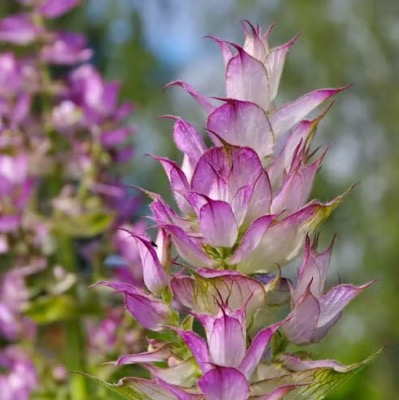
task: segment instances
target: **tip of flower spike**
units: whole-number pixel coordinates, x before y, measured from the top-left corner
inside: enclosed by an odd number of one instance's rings
[[[302,34],[301,32],[296,35],[289,41],[282,46],[283,47],[287,47],[285,48],[290,49],[293,45],[299,38],[299,37],[303,35]]]
[[[337,93],[338,93],[347,89],[353,86],[354,84],[352,83],[350,83],[344,86],[340,87],[339,87],[335,89],[332,89]]]
[[[359,293],[360,293],[367,289],[379,281],[378,279],[374,279],[374,280],[368,282],[364,284],[359,286],[355,286]],[[342,286],[351,286],[352,288],[352,285],[348,284],[342,284]]]
[[[99,286],[104,286],[103,283],[103,281],[99,281],[101,282],[97,282],[88,286],[89,289],[91,289],[95,288]]]
[[[127,187],[131,189],[133,189],[142,193],[143,193],[153,200],[157,199],[159,196],[158,194],[150,191],[141,187],[133,185],[128,185]]]
[[[263,35],[262,36],[262,31],[260,23],[256,23],[256,28],[252,22],[248,20],[242,20],[241,23],[242,29],[243,27],[244,34],[251,36],[258,36],[260,39],[267,40],[271,33],[275,25],[275,23],[271,23],[268,27]]]
[[[160,115],[156,118],[159,119],[168,119],[177,120],[181,119],[181,117],[171,114],[162,114],[164,115]]]
[[[316,123],[316,124],[320,122],[325,116],[332,107],[335,102],[335,100],[332,100],[318,116],[311,121],[312,123]]]
[[[311,245],[311,249],[314,251],[316,251],[319,244],[320,232],[318,232],[314,235],[313,242]],[[329,245],[325,251],[323,252],[326,253],[331,253],[334,245],[337,239],[338,235],[339,234],[334,234],[332,239]],[[310,238],[307,234],[307,240],[309,239],[310,242]]]
[[[168,88],[173,86],[177,86],[181,87],[200,104],[207,113],[209,113],[213,111],[214,107],[207,99],[206,97],[202,95],[193,87],[187,83],[181,80],[176,80],[167,84],[163,87],[163,91],[164,91]]]
[[[92,289],[100,286],[104,286],[109,287],[113,289],[115,289],[112,286],[112,282],[106,281],[102,281],[95,283],[87,287],[90,289]]]
[[[273,21],[266,30],[263,36],[263,39],[266,40],[268,39],[271,33],[274,28],[275,24]]]
[[[260,30],[260,26],[258,22],[256,28],[255,27],[249,20],[244,20],[240,22],[243,29],[244,33],[249,35],[252,33],[253,36],[262,34],[261,33]]]
[[[169,88],[173,86],[178,86],[184,88],[185,84],[186,83],[180,80],[176,80],[171,82],[170,82],[165,85],[164,86],[162,89],[164,91]]]

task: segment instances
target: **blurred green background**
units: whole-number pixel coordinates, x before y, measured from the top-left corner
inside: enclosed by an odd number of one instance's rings
[[[282,81],[279,101],[283,102],[320,87],[341,86],[351,82],[355,85],[339,97],[318,132],[318,144],[330,144],[330,150],[317,180],[314,196],[323,200],[330,199],[355,182],[360,183],[322,229],[326,243],[334,233],[338,233],[330,276],[330,284],[340,281],[359,284],[375,279],[376,283],[350,306],[339,323],[329,334],[322,345],[311,349],[318,357],[331,357],[346,363],[360,361],[384,345],[386,350],[375,362],[333,393],[327,399],[395,400],[399,397],[399,218],[399,0],[222,0],[83,0],[84,6],[56,22],[64,27],[86,33],[96,54],[94,62],[108,78],[121,80],[123,97],[136,103],[134,121],[137,126],[135,160],[126,173],[126,183],[140,185],[168,196],[168,186],[160,167],[143,153],[154,153],[172,157],[177,156],[172,144],[171,123],[155,118],[162,114],[179,114],[200,126],[204,125],[203,115],[183,91],[177,89],[161,90],[164,85],[174,79],[185,79],[206,95],[223,96],[223,67],[217,46],[203,36],[212,35],[241,42],[240,21],[246,19],[264,26],[275,23],[272,42],[279,45],[301,32],[301,36],[289,55]],[[14,2],[2,0],[0,4],[0,15],[11,13]],[[149,214],[145,204],[141,214]]]

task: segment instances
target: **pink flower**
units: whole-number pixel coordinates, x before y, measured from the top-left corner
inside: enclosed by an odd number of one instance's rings
[[[315,245],[311,248],[309,237],[342,201],[347,192],[326,203],[310,199],[313,181],[327,151],[315,156],[311,148],[316,128],[328,109],[312,120],[303,120],[309,113],[345,88],[316,90],[278,108],[274,104],[286,55],[295,39],[282,46],[270,48],[268,42],[271,27],[263,35],[260,28],[246,23],[244,47],[217,39],[225,63],[226,95],[208,100],[187,83],[176,81],[166,86],[180,86],[196,99],[207,114],[206,129],[212,144],[209,149],[196,127],[179,117],[165,116],[174,120],[173,135],[176,146],[183,154],[183,164],[158,156],[153,156],[163,167],[168,178],[178,211],[169,206],[159,195],[145,191],[152,200],[151,211],[166,246],[155,246],[147,237],[135,235],[134,247],[139,253],[145,286],[143,290],[124,283],[100,282],[124,294],[128,311],[146,328],[159,332],[156,340],[148,340],[148,351],[121,356],[114,365],[139,363],[149,371],[152,379],[126,378],[119,385],[133,388],[135,396],[154,399],[189,400],[277,400],[285,398],[310,399],[322,398],[332,384],[344,379],[347,373],[356,371],[362,364],[346,367],[332,360],[314,360],[288,353],[288,343],[303,344],[319,341],[340,316],[345,305],[368,286],[340,285],[323,294],[331,249],[318,254]],[[305,254],[296,285],[282,275],[286,266],[305,249]],[[171,243],[179,257],[172,260]],[[291,303],[291,313],[282,308]],[[95,97],[101,100],[101,87]]]
[[[309,236],[306,240],[306,249],[296,286],[292,287],[291,296],[293,304],[293,309],[290,317],[284,327],[284,331],[291,343],[302,344],[313,342],[319,342],[327,332],[340,318],[343,310],[347,304],[364,290],[370,286],[372,282],[358,287],[347,284],[342,284],[331,289],[325,294],[323,294],[325,281],[327,276],[332,248],[332,244],[324,253],[317,253],[316,249],[317,241],[311,246]]]
[[[22,400],[27,400],[31,398],[32,392],[36,390],[39,384],[36,370],[29,356],[16,346],[10,346],[0,350],[0,383],[2,400],[13,400],[17,399]]]

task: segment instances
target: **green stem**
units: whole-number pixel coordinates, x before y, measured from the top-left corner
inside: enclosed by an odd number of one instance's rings
[[[76,371],[81,372],[85,371],[85,359],[86,341],[84,329],[83,319],[78,309],[73,319],[64,322],[64,326],[66,338],[65,359],[67,369],[70,373],[69,384],[70,400],[85,400],[89,398],[88,394],[86,377],[78,374],[72,373]],[[62,265],[68,270],[75,273],[77,268],[75,254],[75,250],[73,244],[73,239],[64,234],[59,233],[58,237],[59,259]],[[74,299],[76,305],[80,304],[79,297],[79,281],[71,291],[71,295]]]
[[[76,371],[82,372],[84,369],[84,334],[82,328],[80,319],[75,319],[65,323],[65,331],[67,340],[66,353],[66,364],[70,375],[69,379],[70,395],[70,400],[86,400],[89,398],[86,384],[86,378],[81,375],[72,373]]]
[[[79,306],[81,303],[81,292],[79,288],[82,283],[78,281],[70,291],[69,295],[73,298],[76,309],[76,313],[72,319],[64,321],[64,330],[66,339],[66,343],[64,356],[66,367],[70,373],[69,380],[69,400],[86,400],[90,398],[86,382],[86,378],[77,374],[71,372],[76,371],[85,372],[85,362],[86,340],[84,326],[84,321],[79,311]],[[39,56],[39,63],[38,67],[42,86],[41,91],[42,113],[42,120],[44,125],[44,129],[50,139],[52,147],[50,151],[55,152],[58,148],[57,141],[58,137],[50,121],[50,116],[53,108],[52,77],[48,65]],[[74,246],[72,238],[60,232],[55,232],[57,239],[58,252],[57,257],[57,261],[67,270],[77,275],[79,274]],[[51,199],[58,195],[61,188],[62,174],[63,165],[57,165],[53,174],[50,175],[48,181],[50,189],[47,198]],[[45,29],[45,22],[39,13],[34,13],[33,18],[36,25]],[[37,44],[38,55],[46,40],[46,35]]]

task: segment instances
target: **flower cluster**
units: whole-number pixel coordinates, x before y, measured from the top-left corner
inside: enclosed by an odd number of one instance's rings
[[[157,333],[148,341],[148,352],[121,356],[114,364],[141,364],[150,372],[151,379],[125,378],[114,389],[129,389],[141,399],[271,400],[286,399],[318,399],[357,366],[346,367],[333,360],[313,360],[309,354],[290,352],[292,346],[319,342],[340,317],[345,306],[368,286],[340,285],[324,291],[332,246],[323,252],[317,251],[317,238],[310,240],[320,225],[342,201],[342,195],[327,203],[309,199],[314,179],[326,152],[314,152],[311,148],[316,129],[328,108],[315,118],[306,119],[309,113],[346,88],[316,90],[282,106],[276,106],[275,101],[286,55],[296,38],[281,46],[269,48],[270,27],[264,34],[260,28],[244,22],[245,41],[243,46],[213,38],[221,49],[225,66],[225,97],[205,98],[186,82],[176,81],[167,86],[180,86],[196,99],[207,115],[205,127],[211,147],[194,126],[180,117],[165,116],[174,120],[173,136],[176,146],[183,154],[182,165],[163,157],[155,156],[165,170],[179,211],[175,211],[157,194],[146,192],[152,199],[152,216],[160,232],[154,243],[144,234],[133,232],[129,235],[141,258],[137,267],[143,275],[144,287],[120,282],[100,282],[124,295],[127,310],[147,329]],[[296,283],[282,276],[282,269],[304,252]]]
[[[10,399],[27,399],[31,391],[38,388],[37,379],[28,379],[30,375],[35,376],[32,362],[26,362],[20,354],[26,349],[34,350],[48,324],[61,322],[79,307],[78,286],[87,287],[88,268],[98,277],[106,274],[99,269],[108,253],[117,249],[113,242],[118,226],[129,222],[138,204],[136,198],[129,197],[116,166],[130,161],[132,149],[127,141],[135,129],[124,121],[132,113],[132,104],[119,101],[119,82],[107,82],[89,62],[92,55],[84,36],[77,33],[51,30],[52,20],[62,16],[79,4],[81,0],[18,0],[23,12],[0,20],[0,42],[2,49],[0,56],[0,255],[3,272],[0,276],[0,340],[7,344],[3,352],[5,366],[1,365],[0,380]],[[98,329],[98,343],[102,332],[106,336],[108,316]],[[13,369],[27,379],[14,380]],[[112,354],[109,349],[102,348],[103,357]],[[36,323],[45,326],[36,335]],[[97,348],[94,355],[98,361],[101,353]],[[3,375],[3,367],[11,370]],[[39,389],[45,390],[43,380]],[[47,378],[50,371],[43,371]],[[32,354],[26,357],[36,359]]]

